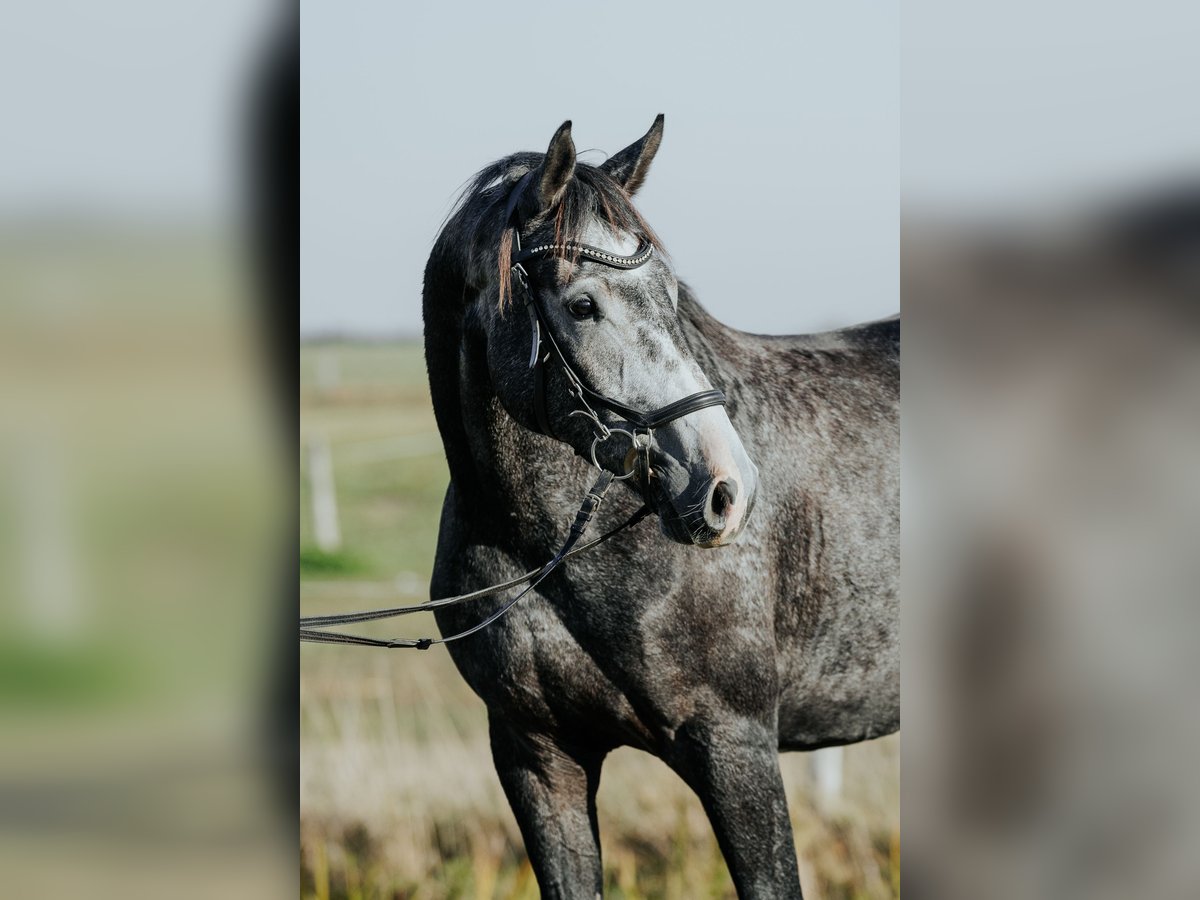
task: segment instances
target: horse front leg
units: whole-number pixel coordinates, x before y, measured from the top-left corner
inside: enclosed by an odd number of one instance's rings
[[[741,900],[802,898],[793,836],[779,764],[777,736],[774,729],[756,721],[735,719],[716,722],[692,721],[680,728],[663,758],[698,795],[708,815]]]
[[[500,780],[519,825],[544,900],[594,900],[602,895],[603,877],[595,800],[604,753],[569,751],[548,736],[520,731],[491,715],[490,732],[493,757]]]

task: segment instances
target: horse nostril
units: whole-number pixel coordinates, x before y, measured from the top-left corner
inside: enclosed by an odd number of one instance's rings
[[[732,480],[722,480],[714,487],[710,503],[713,514],[718,517],[723,518],[736,501],[738,492],[737,482]]]

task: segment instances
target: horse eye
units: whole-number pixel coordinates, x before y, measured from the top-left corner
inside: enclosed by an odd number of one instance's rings
[[[568,305],[569,312],[577,319],[585,319],[590,318],[595,314],[597,307],[596,303],[588,295],[582,295],[572,300]]]

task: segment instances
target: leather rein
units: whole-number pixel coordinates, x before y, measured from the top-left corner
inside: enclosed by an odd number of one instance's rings
[[[548,437],[557,438],[546,408],[546,374],[548,365],[555,363],[567,378],[568,391],[578,407],[567,415],[586,418],[594,431],[589,458],[600,475],[587,493],[563,544],[550,561],[525,575],[473,592],[414,605],[350,613],[300,617],[300,642],[353,644],[390,648],[428,649],[431,645],[449,643],[476,633],[502,617],[570,556],[588,551],[640,522],[650,514],[652,470],[650,452],[654,430],[693,412],[727,402],[724,393],[718,390],[699,391],[652,411],[639,410],[594,390],[579,374],[557,340],[524,263],[565,254],[618,269],[633,270],[647,263],[653,256],[653,246],[642,239],[634,253],[625,257],[578,242],[548,243],[522,249],[518,203],[533,177],[532,170],[521,179],[510,195],[505,212],[505,225],[513,230],[512,284],[518,288],[531,321],[532,345],[529,365],[534,377],[534,410],[540,431]],[[491,596],[523,584],[525,588],[476,625],[455,634],[438,638],[405,638],[385,639],[321,630],[326,627],[384,619],[448,607]],[[645,502],[628,520],[588,543],[578,545],[613,481],[629,478],[639,474]],[[619,476],[603,468],[596,458],[597,448],[618,433],[629,439],[631,446],[625,460],[625,473]],[[597,407],[622,418],[629,427],[607,426],[600,418]]]

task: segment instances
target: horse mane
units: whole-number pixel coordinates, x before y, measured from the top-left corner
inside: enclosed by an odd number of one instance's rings
[[[542,163],[544,154],[524,152],[507,156],[481,169],[462,190],[444,224],[438,242],[442,252],[457,256],[457,262],[469,282],[481,290],[495,277],[498,285],[498,304],[502,313],[511,300],[512,229],[508,228],[503,216],[509,194],[521,177]],[[577,244],[581,242],[589,222],[597,218],[611,231],[628,233],[651,244],[658,252],[666,254],[661,241],[633,205],[631,197],[620,183],[597,167],[577,162],[573,175],[556,205],[530,222],[534,233],[552,228],[554,244]],[[575,263],[579,255],[576,249],[563,258]]]

